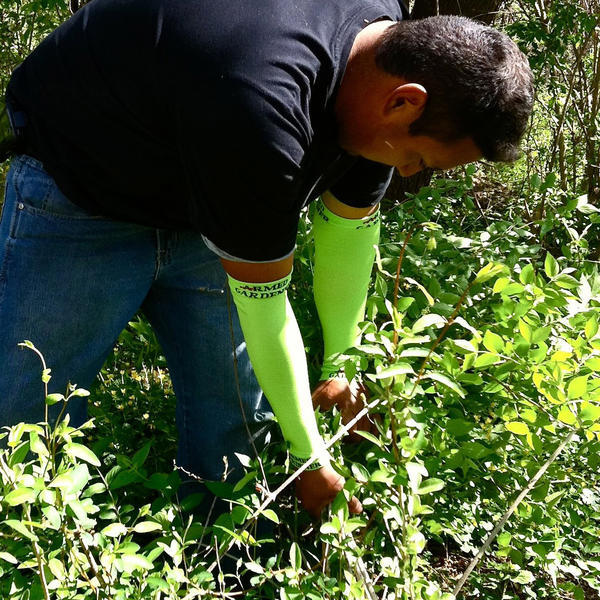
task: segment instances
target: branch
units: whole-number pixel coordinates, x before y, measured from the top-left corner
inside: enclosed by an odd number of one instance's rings
[[[456,598],[468,578],[500,531],[521,502],[533,488],[562,451],[573,438],[576,432],[574,429],[557,447],[550,457],[529,481],[488,536],[477,554],[468,566],[460,580],[453,590],[453,594]]]

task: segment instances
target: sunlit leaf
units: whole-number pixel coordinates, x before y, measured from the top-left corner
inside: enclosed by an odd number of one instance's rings
[[[579,408],[579,418],[584,422],[592,422],[597,421],[600,417],[600,405],[592,404],[588,402],[583,402]]]
[[[446,318],[440,315],[434,313],[430,313],[425,315],[420,318],[413,324],[412,329],[413,333],[417,333],[429,327],[433,327],[438,328],[442,327],[447,323]]]
[[[10,519],[2,522],[5,526],[6,525],[25,537],[30,540],[34,541],[38,541],[38,537],[29,530],[22,522],[17,520]]]
[[[567,390],[567,397],[570,399],[574,399],[579,398],[585,394],[587,390],[588,375],[583,376],[575,377],[569,383]]]
[[[143,521],[138,523],[134,526],[133,530],[138,533],[146,533],[154,531],[162,530],[162,524],[152,521]]]
[[[67,454],[72,457],[78,458],[87,462],[95,466],[99,466],[101,465],[100,461],[97,457],[92,450],[81,444],[71,442],[65,445],[64,449]]]
[[[32,489],[25,487],[21,487],[15,490],[14,490],[9,493],[4,497],[4,501],[11,506],[16,506],[25,503],[29,503],[33,501],[36,496],[36,492]]]
[[[506,429],[511,432],[518,435],[526,435],[530,432],[529,428],[527,424],[521,421],[513,421],[505,423]]]
[[[431,371],[426,373],[423,377],[423,379],[431,379],[438,382],[452,390],[462,397],[465,397],[465,392],[462,387],[452,380],[447,376],[441,373],[435,371]]]
[[[558,263],[554,257],[548,252],[545,258],[544,269],[546,274],[549,278],[553,278],[557,275],[559,271],[559,267]]]
[[[435,478],[431,478],[424,481],[419,487],[416,491],[417,494],[422,495],[433,493],[442,489],[445,485],[444,481],[440,479]]]
[[[501,337],[489,330],[485,332],[483,339],[483,344],[488,351],[492,352],[499,353],[503,352],[504,348],[504,343]]]
[[[578,421],[575,415],[567,406],[563,406],[559,412],[558,416],[558,420],[566,424],[571,425],[575,424]]]
[[[494,277],[498,276],[503,273],[505,273],[507,269],[505,265],[492,263],[489,263],[477,272],[474,283],[480,284],[485,282]]]
[[[101,531],[102,534],[108,537],[116,537],[127,534],[127,528],[121,523],[111,523],[103,529]]]

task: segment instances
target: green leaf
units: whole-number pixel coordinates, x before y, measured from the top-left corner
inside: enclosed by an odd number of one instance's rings
[[[327,522],[321,525],[320,530],[322,534],[335,534],[339,533],[339,529],[338,528],[337,530],[335,525],[332,520],[332,522]],[[334,517],[337,521],[339,524],[339,519],[336,517]]]
[[[154,566],[150,560],[144,556],[139,554],[123,554],[121,558],[124,567],[127,572],[131,572],[135,570],[152,570]]]
[[[494,353],[480,353],[475,360],[474,365],[475,368],[480,368],[485,367],[496,364],[502,360],[501,357]]]
[[[62,521],[61,516],[57,509],[51,505],[43,507],[42,512],[48,521],[49,525],[54,529],[59,529]]]
[[[597,207],[590,203],[589,204],[587,193],[577,198],[577,204],[576,209],[580,212],[587,215],[598,212],[600,211]]]
[[[412,329],[412,333],[417,333],[429,327],[433,327],[438,328],[443,327],[447,322],[446,318],[440,315],[434,313],[430,313],[425,315],[420,318],[413,324]]]
[[[112,523],[100,531],[102,534],[108,537],[116,537],[127,534],[128,529],[121,523]]]
[[[65,398],[63,394],[55,393],[54,393],[47,395],[45,401],[46,405],[50,406],[56,404],[56,403],[64,401]]]
[[[0,559],[2,559],[6,561],[7,562],[14,564],[18,564],[19,562],[17,558],[8,552],[2,551],[4,552],[0,552]]]
[[[477,350],[473,344],[473,343],[465,339],[453,339],[452,341],[455,346],[459,349],[459,351],[465,354],[470,354],[476,352]]]
[[[277,514],[271,509],[264,509],[266,510],[262,511],[262,515],[266,518],[279,525],[280,521],[280,520]]]
[[[54,577],[60,581],[63,581],[66,577],[66,572],[64,566],[61,561],[55,558],[51,558],[48,562],[48,566]]]
[[[501,264],[489,263],[477,272],[474,283],[478,284],[483,283],[494,277],[506,272],[506,267]]]
[[[579,287],[580,283],[579,281],[570,275],[562,273],[556,277],[555,282],[559,287],[567,289],[574,289]]]
[[[301,568],[302,564],[302,554],[299,546],[295,541],[291,545],[289,552],[290,562],[291,565],[294,570],[297,571]]]
[[[551,278],[555,277],[559,271],[559,267],[558,263],[554,257],[548,252],[546,255],[544,267],[545,272],[548,277]]]
[[[265,570],[260,564],[253,561],[249,561],[244,564],[245,567],[250,571],[254,573],[261,574],[265,572]]]
[[[398,375],[409,374],[413,374],[414,371],[410,364],[404,362],[400,362],[392,365],[382,370],[373,376],[373,379],[380,379],[394,376]]]
[[[452,390],[458,394],[461,398],[465,398],[465,391],[457,383],[453,381],[447,376],[441,373],[435,371],[431,371],[426,373],[423,377],[423,379],[431,379],[438,382]]]
[[[575,377],[569,383],[567,390],[567,397],[570,399],[574,399],[579,398],[585,394],[587,390],[588,375],[583,376]]]
[[[143,521],[138,523],[134,526],[133,530],[138,533],[146,533],[154,531],[162,530],[162,525],[154,521]]]
[[[513,579],[514,582],[526,585],[532,583],[535,579],[534,575],[529,571],[527,570],[522,570],[517,577]]]
[[[365,431],[358,430],[354,432],[356,433],[355,434],[359,435],[375,444],[379,447],[383,449],[384,447],[383,443],[375,436],[374,435],[370,433]]]
[[[70,397],[86,397],[90,395],[90,392],[87,390],[82,388],[78,388],[74,390],[73,390],[69,396]]]
[[[532,264],[527,264],[521,271],[519,275],[519,280],[525,285],[533,283],[535,279],[535,273],[534,268]]]
[[[571,425],[575,424],[578,421],[575,415],[567,406],[563,406],[560,411],[558,415],[558,420],[566,424]]]
[[[27,528],[21,521],[8,519],[2,522],[6,525],[22,535],[28,539],[32,541],[38,541],[38,537],[27,529]]]
[[[587,339],[592,339],[597,333],[599,328],[597,319],[594,314],[586,323],[584,331]]]
[[[472,430],[475,425],[475,423],[467,421],[464,419],[458,418],[456,419],[451,419],[446,422],[445,428],[452,436],[457,437],[462,437],[468,434]]]
[[[422,495],[429,494],[440,490],[446,485],[442,480],[435,478],[431,478],[424,481],[421,485],[416,491],[417,494]]]
[[[4,497],[4,501],[11,506],[16,506],[25,503],[29,503],[34,501],[36,497],[36,492],[32,489],[25,487],[21,487],[12,491]]]
[[[533,333],[531,328],[524,320],[520,319],[518,324],[519,330],[524,339],[529,343],[532,343]]]
[[[584,422],[594,422],[600,419],[600,406],[587,402],[583,402],[579,408],[579,418]]]
[[[545,341],[549,336],[551,332],[551,327],[538,327],[533,330],[531,342],[533,344],[539,344]]]
[[[66,444],[64,448],[66,453],[71,457],[78,458],[87,462],[95,466],[99,466],[101,465],[100,461],[97,457],[92,450],[81,444],[71,442]]]
[[[152,443],[150,440],[142,448],[136,452],[132,458],[132,464],[138,468],[142,466],[146,460],[148,456]]]
[[[74,493],[82,489],[87,483],[90,477],[88,468],[86,464],[79,464],[68,471],[57,475],[48,485],[48,487],[56,487],[62,490],[66,493]]]
[[[410,462],[405,465],[409,480],[412,490],[417,490],[422,482],[423,477],[427,477],[428,472],[424,465],[418,463]]]
[[[487,350],[491,351],[489,352],[499,353],[503,352],[504,348],[504,343],[501,337],[489,330],[484,334],[483,340],[483,344]]]
[[[528,426],[526,423],[519,421],[512,421],[505,424],[506,429],[511,432],[518,435],[527,435],[530,431]]]
[[[169,592],[170,588],[168,583],[164,580],[157,576],[147,577],[147,582],[150,587],[154,590],[159,589],[166,592]]]
[[[42,457],[45,457],[49,455],[48,449],[44,443],[40,438],[38,433],[33,430],[30,434],[30,451]]]
[[[497,279],[493,287],[493,293],[501,293],[504,288],[510,283],[510,279],[506,277],[502,277]]]

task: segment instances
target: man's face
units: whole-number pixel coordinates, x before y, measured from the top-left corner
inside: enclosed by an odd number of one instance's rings
[[[408,177],[426,168],[432,168],[438,170],[446,170],[482,159],[482,152],[476,145],[471,138],[464,138],[448,142],[443,142],[427,136],[409,136],[397,153],[389,157],[393,162],[392,166],[396,167],[401,176]]]
[[[444,142],[424,135],[411,135],[405,131],[398,132],[394,135],[384,135],[372,141],[369,147],[364,148],[358,154],[372,160],[395,167],[402,177],[408,177],[426,168],[446,170],[481,159],[483,154],[470,137],[448,142]]]

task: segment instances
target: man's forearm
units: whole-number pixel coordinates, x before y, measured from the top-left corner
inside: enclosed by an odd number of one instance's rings
[[[245,283],[229,277],[230,287],[238,312],[248,351],[256,376],[276,415],[284,437],[289,442],[291,454],[300,459],[319,456],[321,463],[327,463],[327,454],[323,449],[324,445],[317,427],[312,405],[304,347],[294,314],[287,297],[290,275],[280,280],[267,283]]]
[[[358,323],[364,318],[364,310],[375,252],[373,247],[378,243],[380,225],[378,212],[362,219],[348,219],[334,214],[319,201],[313,225],[315,245],[314,284],[314,296],[323,330],[324,348],[324,361],[321,380],[328,379],[336,375],[337,371],[331,359],[333,355],[341,353],[356,344],[358,333]]]

